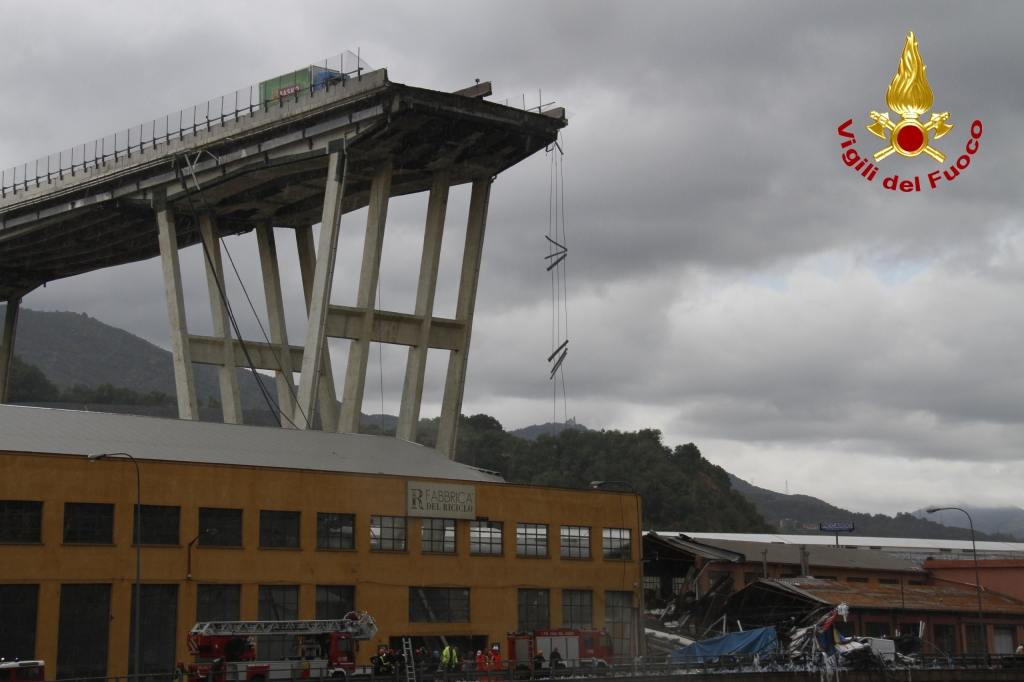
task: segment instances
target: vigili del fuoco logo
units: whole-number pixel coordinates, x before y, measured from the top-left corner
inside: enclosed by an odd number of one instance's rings
[[[854,119],[848,120],[838,127],[844,163],[858,172],[869,181],[873,181],[879,169],[876,165],[894,154],[900,157],[911,158],[925,154],[944,166],[947,156],[931,143],[941,139],[954,128],[948,112],[932,112],[927,122],[922,123],[920,119],[933,106],[933,94],[926,77],[926,69],[919,52],[915,36],[912,30],[907,37],[896,75],[891,82],[886,93],[886,106],[900,117],[894,122],[888,112],[870,111],[870,118],[875,122],[865,127],[872,134],[888,142],[887,146],[872,154],[873,164],[854,147],[857,142],[855,135],[850,129]],[[970,135],[963,154],[947,167],[927,173],[926,180],[931,189],[937,188],[940,182],[951,182],[970,166],[972,157],[978,150],[983,130],[981,120],[976,120],[971,124]],[[922,187],[921,177],[901,178],[896,173],[882,179],[884,189],[905,192],[920,192]]]

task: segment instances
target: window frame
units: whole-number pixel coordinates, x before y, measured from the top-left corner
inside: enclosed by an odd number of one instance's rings
[[[259,540],[258,548],[263,549],[301,549],[301,511],[267,510],[260,509]]]
[[[409,623],[471,623],[471,589],[467,587],[441,587],[409,586]],[[442,611],[443,618],[437,618],[437,611]],[[435,599],[431,605],[431,596]],[[429,603],[423,605],[424,600]]]
[[[421,549],[422,553],[441,554],[457,554],[457,523],[455,519],[423,517],[421,521]]]
[[[516,536],[517,557],[536,557],[545,558],[549,557],[548,544],[548,524],[524,523],[517,523]],[[543,544],[538,540],[543,536]]]
[[[355,585],[318,585],[315,590],[315,608],[316,620],[335,620],[343,618],[355,609],[355,595],[356,589]],[[331,615],[329,612],[336,603],[344,603],[347,598],[348,607],[334,612],[339,615]]]
[[[632,561],[632,538],[631,529],[627,528],[616,528],[606,527],[602,529],[602,556],[604,560],[613,560]]]
[[[561,558],[571,558],[588,559],[592,558],[591,551],[591,546],[592,530],[590,526],[582,526],[562,525],[560,529]],[[572,539],[577,538],[577,544],[573,545]]]
[[[166,505],[141,505],[141,510],[138,509],[139,505],[135,504],[132,509],[132,545],[136,545],[136,538],[140,537],[136,524],[139,522],[141,513],[141,545],[146,546],[180,546],[180,506]],[[173,517],[173,524],[169,523],[167,518],[157,519],[155,526],[165,525],[168,529],[173,525],[173,540],[159,541],[146,540],[147,523],[153,524],[155,520],[146,518],[147,509],[151,511],[156,510],[174,510]],[[170,532],[166,537],[170,538]]]
[[[355,514],[327,512],[317,512],[317,529],[316,550],[355,550]],[[337,538],[332,537],[330,532],[333,528],[327,524],[339,523]],[[330,546],[335,539],[339,546]]]
[[[470,554],[477,556],[504,556],[503,545],[504,540],[503,521],[473,520],[470,523]],[[485,547],[493,550],[496,546],[498,551],[481,551]],[[495,530],[497,539],[495,543]]]
[[[235,621],[240,620],[241,595],[241,584],[199,583],[196,587],[196,622],[223,621]],[[220,608],[220,613],[210,613],[212,604]],[[202,614],[206,618],[200,618]]]
[[[197,531],[199,535],[198,546],[205,548],[242,548],[244,544],[244,510],[237,508],[207,507],[198,507],[199,527]],[[230,544],[225,540],[229,538],[223,526],[228,525],[233,533],[237,522],[237,544]],[[209,518],[210,514],[216,518],[204,521],[204,512]],[[217,533],[205,533],[212,528],[216,528]],[[232,518],[227,519],[229,513]],[[227,524],[223,522],[228,520]]]
[[[0,500],[0,544],[42,544],[42,525],[43,501],[19,500]]]
[[[593,630],[593,590],[580,590],[562,589],[562,627],[570,629]]]
[[[408,540],[408,518],[404,516],[371,515],[370,524],[370,551],[406,552]],[[400,519],[400,537],[397,532],[399,527],[396,523]],[[390,520],[390,525],[384,525],[384,519]],[[377,529],[377,537],[374,536],[375,528]],[[389,529],[390,535],[384,532]]]
[[[524,588],[519,588],[517,594],[517,630],[524,631],[545,630],[550,629],[550,590],[546,589]],[[540,617],[540,608],[544,609],[543,618]]]
[[[63,544],[72,545],[114,545],[114,533],[115,505],[111,503],[99,503],[65,502],[63,524]],[[105,520],[109,520],[109,527],[101,530],[98,525]],[[73,528],[72,525],[83,521],[87,522],[84,527]],[[77,539],[69,538],[69,534],[74,531],[80,534]],[[83,515],[87,508],[94,513]],[[109,515],[98,513],[102,511],[109,511]],[[93,533],[93,537],[88,537],[89,530]],[[71,511],[76,511],[76,515],[70,515]]]

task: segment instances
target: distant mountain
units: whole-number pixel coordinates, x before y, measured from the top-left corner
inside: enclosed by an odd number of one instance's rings
[[[995,533],[1013,536],[1024,541],[1024,510],[1019,507],[1011,506],[991,508],[977,507],[962,505],[950,505],[942,504],[935,507],[956,506],[964,508],[970,515],[976,529],[986,533]],[[911,513],[917,518],[926,518],[948,527],[969,528],[969,522],[965,515],[956,511],[944,511],[929,515],[924,508]]]
[[[556,435],[567,429],[574,429],[583,432],[591,431],[586,426],[577,423],[574,418],[566,422],[560,423],[556,423],[536,424],[509,431],[508,433],[527,440],[535,440],[540,434],[552,435]]]
[[[106,384],[130,389],[142,393],[158,391],[172,396],[176,395],[171,353],[127,331],[108,325],[85,314],[69,312],[45,312],[21,308],[14,351],[24,361],[41,369],[48,379],[64,390],[78,383],[93,388]],[[221,400],[216,366],[193,364],[193,370],[198,401],[205,404],[217,404]],[[250,370],[238,368],[239,386],[243,409],[269,409]],[[276,388],[273,378],[261,374],[260,379],[271,395],[276,398]],[[7,306],[0,306],[1,316]]]
[[[753,503],[768,523],[784,534],[797,534],[820,535],[818,528],[820,522],[854,522],[855,531],[852,535],[859,536],[970,540],[969,530],[947,526],[906,513],[899,513],[894,517],[878,514],[855,513],[832,505],[817,498],[805,495],[787,495],[754,486],[730,473],[732,487]],[[1009,541],[1014,539],[1010,536],[977,532],[976,539]]]

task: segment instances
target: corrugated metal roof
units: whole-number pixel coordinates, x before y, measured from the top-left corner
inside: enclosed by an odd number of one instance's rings
[[[504,482],[499,475],[449,460],[435,449],[395,438],[354,434],[344,434],[166,419],[115,414],[5,405],[0,405],[0,451],[26,453],[81,455],[96,453],[126,452],[139,459],[370,474],[485,482]]]
[[[681,536],[672,536],[666,537],[654,532],[648,531],[645,536],[687,553],[713,561],[726,561],[735,563],[743,561],[743,554],[721,549],[708,545],[690,541]]]
[[[861,550],[830,546],[808,545],[809,563],[812,568],[826,568],[872,570],[899,571],[910,573],[925,573],[917,565],[877,550]],[[799,545],[712,539],[703,538],[696,542],[723,550],[742,554],[748,562],[762,562],[762,552],[767,550],[767,561],[771,564],[785,564],[797,566],[801,564]]]
[[[845,603],[852,608],[869,609],[897,609],[935,611],[954,611],[977,612],[977,592],[975,588],[955,585],[927,586],[892,585],[875,583],[848,583],[833,581],[798,578],[793,579],[770,581],[758,580],[756,584],[770,584],[832,606]],[[989,613],[1014,613],[1024,615],[1024,602],[1002,594],[987,591],[982,593],[983,611]]]
[[[962,540],[852,536],[841,534],[839,538],[839,545],[854,548],[876,548],[888,551],[895,550],[916,550],[940,552],[944,550],[952,550],[967,551],[972,549],[972,543],[968,540]],[[835,535],[824,533],[813,535],[753,534],[725,533],[683,532],[682,534],[699,541],[719,539],[724,540],[778,543],[782,544],[835,545]],[[1024,554],[1024,543],[981,541],[977,541],[978,552],[1000,552]],[[665,537],[678,534],[673,532],[658,532]]]

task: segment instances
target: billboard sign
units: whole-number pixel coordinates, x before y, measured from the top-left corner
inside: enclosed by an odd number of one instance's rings
[[[407,481],[407,516],[462,519],[476,519],[475,500],[475,485],[456,485],[417,481]]]
[[[837,533],[840,532],[854,532],[854,523],[850,522],[823,522],[819,524],[819,530],[823,532]]]

